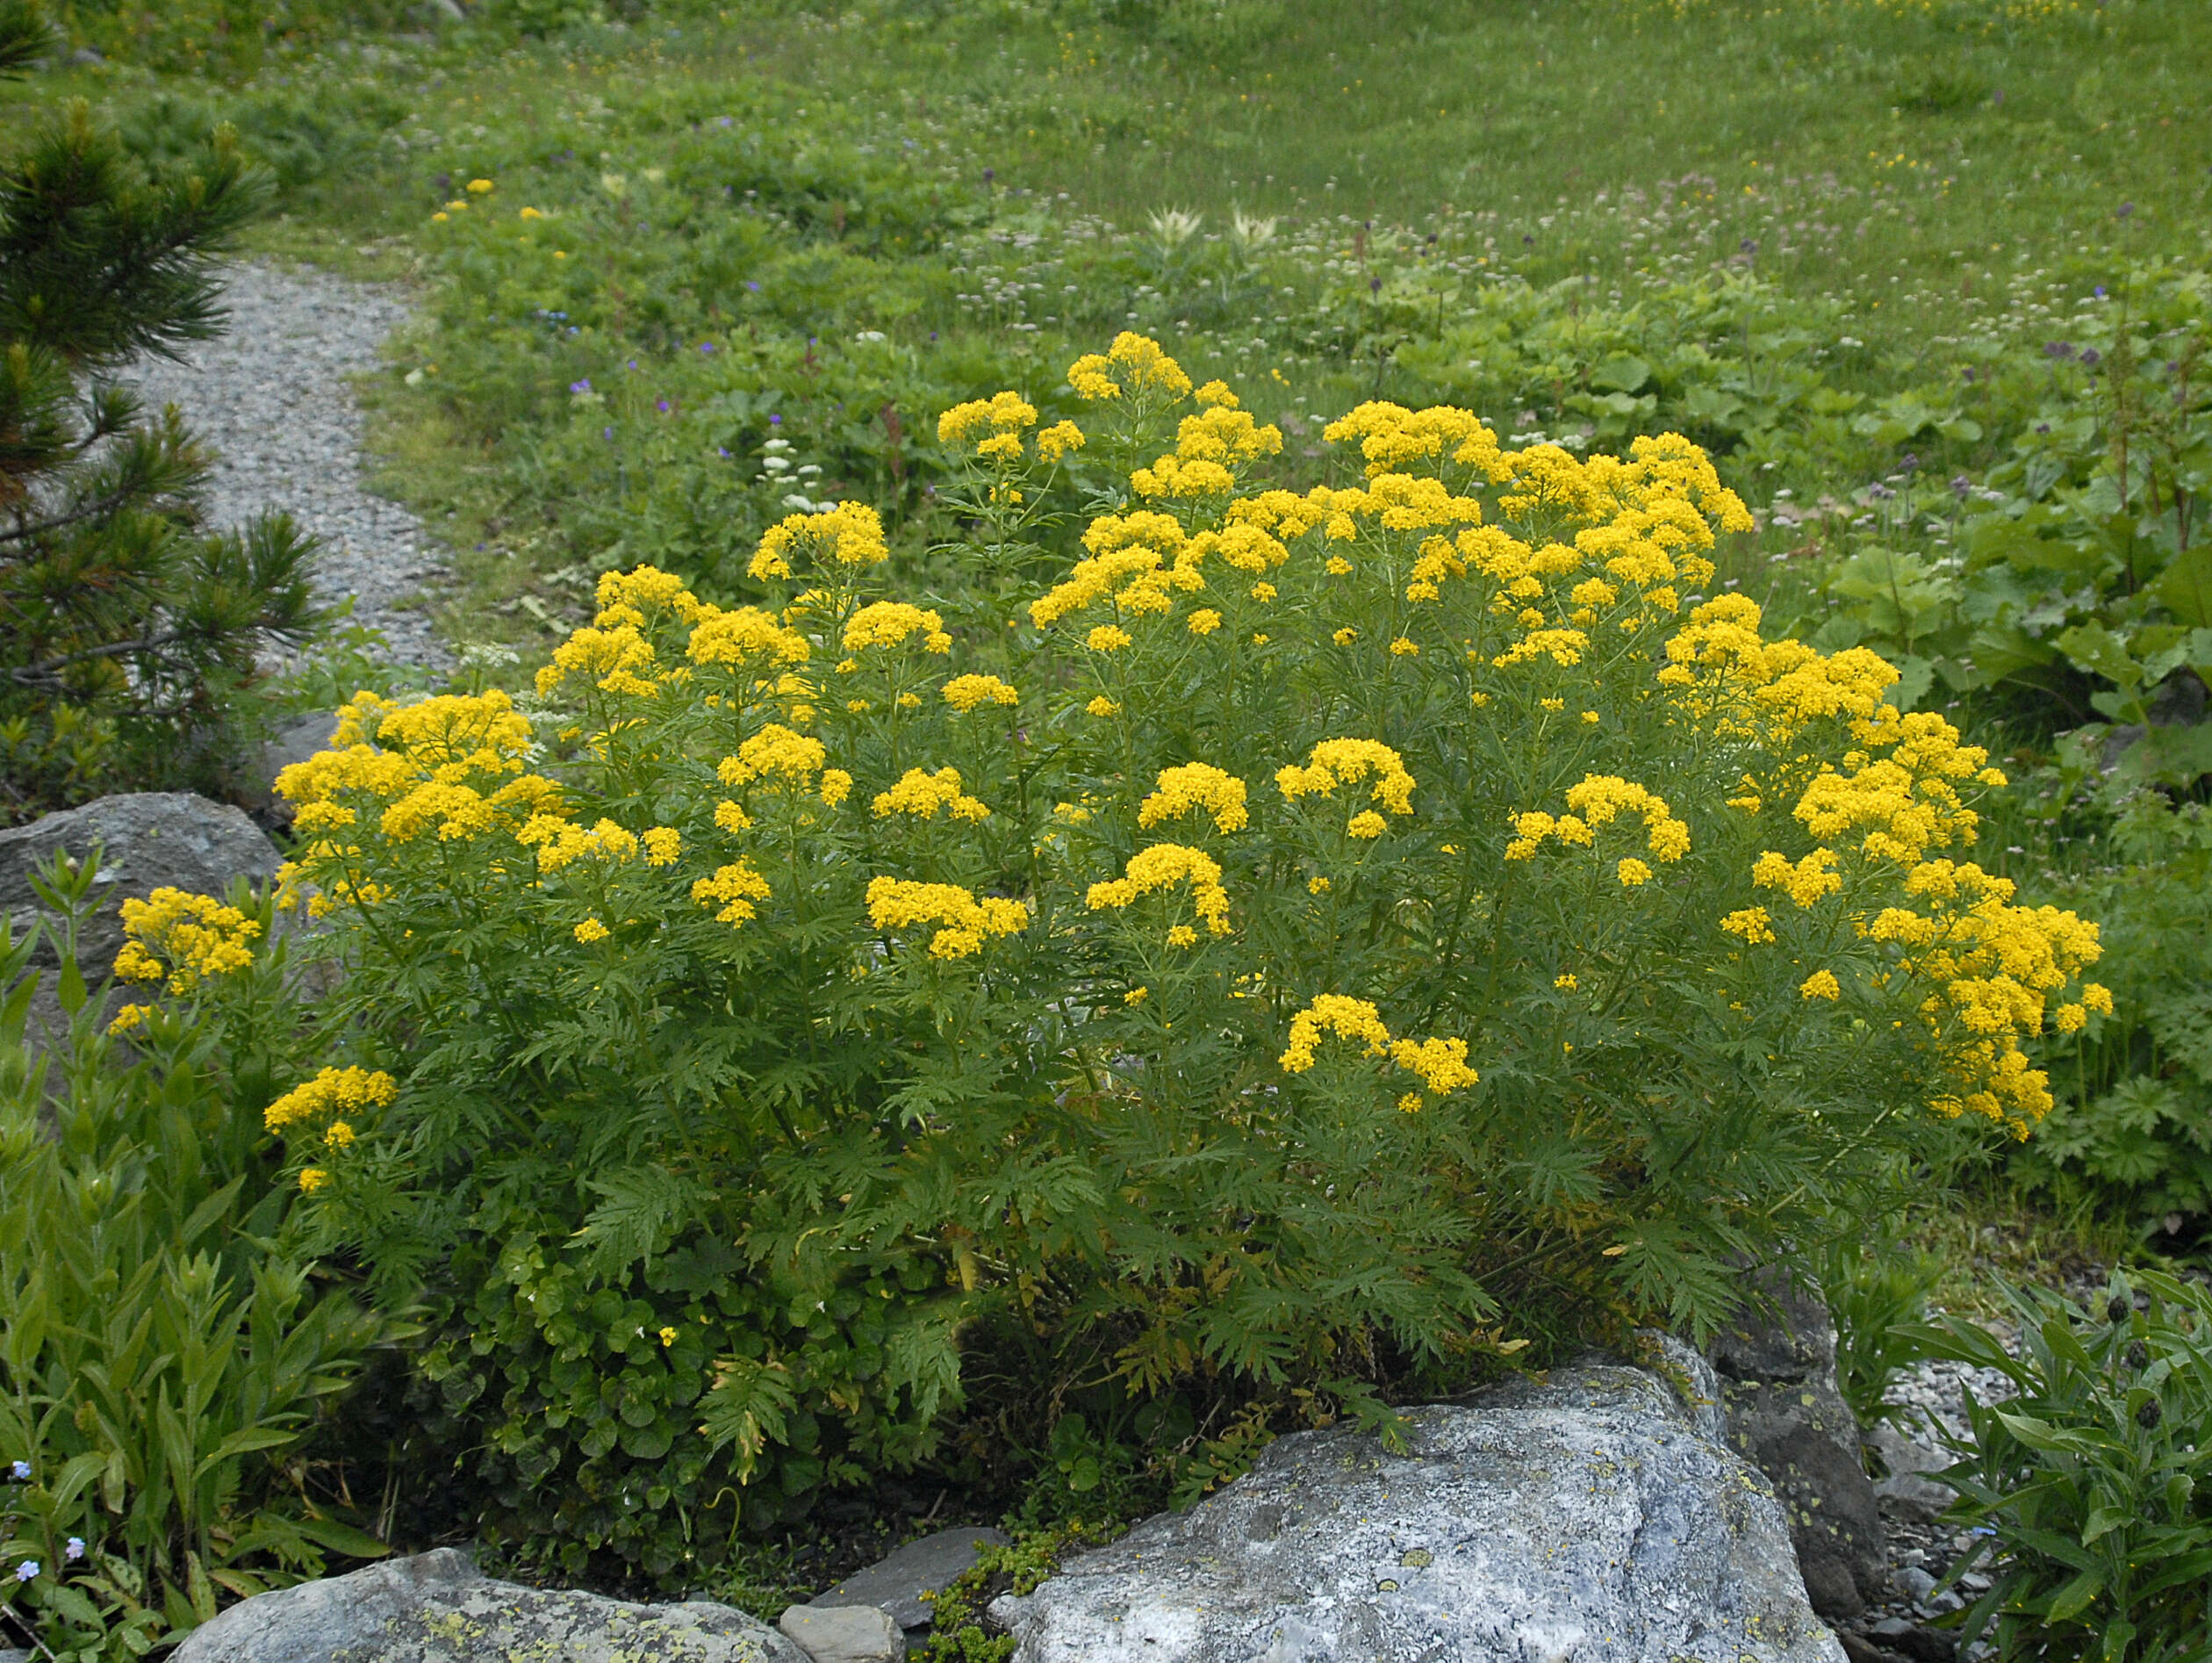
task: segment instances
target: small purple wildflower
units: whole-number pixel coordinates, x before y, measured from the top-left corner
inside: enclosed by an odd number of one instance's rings
[[[1907,452],[1900,460],[1899,466],[1901,472],[1907,473],[1916,471],[1921,464],[1916,453]]]
[[[749,292],[758,292],[762,285],[756,280],[748,280],[744,286]]]
[[[25,1559],[19,1564],[15,1572],[16,1579],[20,1582],[28,1582],[37,1578],[40,1573],[40,1563],[34,1559]]]
[[[2101,362],[2101,354],[2094,349],[2084,349],[2080,356],[2080,362],[2085,365],[2093,366]]]
[[[614,429],[609,426],[603,428],[603,440],[610,442],[614,438]]]
[[[2094,293],[2096,299],[2102,299],[2106,298],[2107,292],[2105,285],[2100,284],[2094,286]]]
[[[2136,210],[2133,203],[2129,201],[2122,203],[2115,212],[2118,219],[2125,220],[2132,217]]]
[[[572,394],[585,394],[592,392],[592,385],[588,378],[584,378],[571,384],[569,389]]]
[[[10,1472],[11,1479],[17,1481],[28,1481],[32,1476],[32,1468],[27,1460],[16,1459],[11,1463]]]
[[[672,407],[671,401],[665,399],[657,400],[657,409],[660,412],[664,414],[669,412]]]
[[[768,419],[771,426],[780,425],[782,418],[779,413],[772,413]]]
[[[717,349],[715,344],[710,341],[703,341],[699,345],[699,351],[703,355],[711,355]]]
[[[1950,483],[1950,487],[1955,496],[1963,500],[1970,495],[1972,488],[1971,482],[1968,477],[1962,473],[1952,479]]]
[[[65,1547],[65,1559],[72,1562],[83,1559],[86,1551],[86,1544],[83,1538],[73,1536],[68,1538]]]

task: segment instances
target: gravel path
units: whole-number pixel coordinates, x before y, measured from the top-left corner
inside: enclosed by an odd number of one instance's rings
[[[378,346],[409,314],[396,289],[355,283],[322,273],[242,263],[232,267],[224,300],[231,318],[227,334],[188,349],[184,363],[144,359],[128,373],[152,403],[176,402],[190,427],[218,455],[210,503],[214,524],[226,529],[267,508],[283,508],[323,541],[320,582],[330,597],[356,596],[355,620],[382,631],[396,660],[443,668],[452,661],[422,608],[432,585],[448,575],[444,551],[409,510],[368,492],[361,467],[363,419],[348,378],[378,366]]]

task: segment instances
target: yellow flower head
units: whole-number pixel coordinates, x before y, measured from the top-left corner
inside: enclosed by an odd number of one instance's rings
[[[230,975],[250,967],[253,961],[252,943],[262,933],[260,923],[222,901],[166,886],[155,889],[146,900],[128,899],[122,903],[121,917],[128,939],[114,963],[115,975],[127,982],[152,982],[166,978],[172,995],[188,994],[204,980]]]
[[[923,820],[933,820],[942,808],[952,818],[976,823],[989,817],[990,810],[978,799],[962,794],[962,778],[956,767],[945,767],[932,774],[918,767],[907,769],[896,785],[873,798],[873,811],[880,818],[901,812]]]
[[[325,1067],[312,1079],[277,1098],[264,1110],[264,1125],[269,1131],[281,1134],[292,1126],[348,1113],[356,1114],[390,1105],[397,1096],[397,1082],[389,1073],[350,1066],[344,1068]]]
[[[1036,446],[1040,458],[1049,464],[1058,463],[1068,452],[1083,447],[1087,440],[1080,429],[1073,421],[1062,421],[1039,431],[1036,437]]]
[[[1066,375],[1069,385],[1081,398],[1093,401],[1118,400],[1125,393],[1140,401],[1178,399],[1189,393],[1193,385],[1181,367],[1152,339],[1125,331],[1117,335],[1106,355],[1084,355],[1069,366]]]
[[[747,570],[756,580],[791,577],[794,557],[810,557],[816,565],[858,568],[881,562],[889,556],[880,516],[873,508],[856,502],[842,502],[823,512],[792,514],[765,533]]]
[[[704,907],[722,903],[715,915],[718,921],[739,925],[758,916],[754,903],[770,898],[770,886],[749,860],[742,860],[720,867],[713,877],[696,881],[692,887],[691,899]]]
[[[1086,894],[1087,905],[1093,911],[1126,908],[1142,896],[1188,882],[1196,911],[1214,935],[1229,934],[1228,902],[1219,864],[1200,850],[1176,844],[1157,844],[1139,851],[1130,859],[1120,879],[1092,883]]]
[[[1275,781],[1283,796],[1293,802],[1308,794],[1333,795],[1336,787],[1373,778],[1369,797],[1393,815],[1411,813],[1411,795],[1416,784],[1397,751],[1377,741],[1356,738],[1334,738],[1315,745],[1305,766],[1289,765],[1277,771]]]
[[[1012,686],[995,675],[967,673],[952,679],[943,686],[942,694],[945,702],[962,714],[970,713],[986,703],[1011,707],[1019,704],[1019,695]]]
[[[881,876],[871,880],[865,900],[872,923],[880,931],[904,931],[923,924],[938,924],[928,947],[930,955],[944,961],[972,956],[993,936],[1009,936],[1022,932],[1029,923],[1029,911],[1022,901],[1000,897],[977,897],[969,889],[952,884],[921,882]]]
[[[1749,944],[1771,943],[1777,939],[1771,928],[1770,916],[1764,907],[1756,906],[1730,912],[1721,920],[1720,927],[1726,933],[1739,936]]]
[[[761,673],[807,661],[811,651],[806,637],[778,622],[772,615],[750,606],[726,611],[707,608],[691,632],[686,652],[693,663],[734,666]]]
[[[846,623],[843,637],[843,649],[850,654],[866,648],[899,646],[918,634],[924,651],[938,654],[949,652],[952,639],[944,629],[941,616],[932,608],[926,610],[904,602],[877,601],[858,608]]]
[[[938,420],[939,442],[948,445],[976,442],[980,454],[991,458],[1018,459],[1022,450],[1021,432],[1038,422],[1037,408],[1012,392],[1002,392],[989,400],[967,401],[945,411]]]
[[[1840,983],[1832,971],[1824,968],[1815,972],[1801,983],[1799,991],[1802,998],[1809,1001],[1815,998],[1835,1001],[1840,997]]]
[[[1211,815],[1217,830],[1225,833],[1243,829],[1248,823],[1246,781],[1209,764],[1192,763],[1162,769],[1157,778],[1157,788],[1140,803],[1138,826],[1144,830],[1196,810]]]

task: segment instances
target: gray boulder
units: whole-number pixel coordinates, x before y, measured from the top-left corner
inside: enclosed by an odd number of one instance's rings
[[[905,1636],[887,1613],[873,1605],[836,1606],[801,1604],[787,1608],[779,1616],[778,1626],[783,1634],[798,1644],[815,1663],[896,1663],[908,1654]]]
[[[1251,1472],[1183,1514],[1153,1517],[1113,1544],[1072,1559],[1028,1596],[1001,1596],[989,1615],[1018,1639],[1014,1663],[1523,1663],[1591,1657],[1639,1663],[1844,1663],[1836,1641],[1808,1608],[1779,1506],[1757,1472],[1698,1429],[1695,1412],[1652,1372],[1599,1363],[1506,1386],[1466,1403],[1408,1410],[1410,1452],[1397,1457],[1350,1427],[1294,1435],[1273,1443]],[[1695,1355],[1697,1396],[1719,1395]]]
[[[1009,1545],[1009,1537],[989,1527],[959,1527],[944,1530],[908,1544],[840,1583],[813,1602],[819,1607],[873,1606],[886,1612],[902,1631],[926,1631],[933,1618],[932,1597],[973,1566],[984,1548]]]
[[[90,982],[104,977],[125,939],[118,910],[126,898],[143,898],[161,886],[220,896],[235,876],[263,883],[272,879],[281,860],[276,845],[242,810],[188,793],[139,793],[105,797],[0,832],[0,910],[11,915],[18,937],[44,913],[29,879],[58,849],[82,860],[97,845],[104,850],[97,882],[97,911],[80,926],[79,963]],[[55,962],[49,946],[41,944],[40,962]]]
[[[743,1612],[703,1601],[667,1606],[632,1604],[575,1591],[535,1589],[485,1578],[462,1552],[449,1549],[384,1562],[341,1577],[315,1580],[244,1601],[193,1631],[172,1655],[170,1663],[810,1663],[792,1641]]]
[[[1873,1486],[1864,1469],[1859,1428],[1839,1388],[1835,1369],[1836,1335],[1831,1319],[1817,1298],[1791,1287],[1778,1272],[1756,1279],[1770,1308],[1749,1307],[1714,1340],[1708,1353],[1723,1386],[1729,1446],[1757,1466],[1773,1485],[1785,1508],[1808,1595],[1816,1611],[1831,1621],[1848,1621],[1880,1597],[1886,1566],[1886,1538]]]

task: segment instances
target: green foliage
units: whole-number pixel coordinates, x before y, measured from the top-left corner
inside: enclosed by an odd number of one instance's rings
[[[407,104],[395,92],[373,82],[334,82],[303,87],[296,83],[257,86],[215,97],[190,88],[164,88],[146,99],[127,104],[118,114],[118,133],[129,151],[157,165],[187,165],[205,151],[208,133],[226,125],[234,134],[241,154],[268,174],[284,201],[298,204],[320,184],[362,172],[377,163],[385,142],[407,115]]]
[[[1014,1638],[998,1631],[988,1615],[989,1604],[1002,1595],[1026,1595],[1053,1573],[1069,1553],[1110,1541],[1113,1532],[1071,1521],[1050,1530],[1021,1531],[1009,1546],[985,1548],[973,1565],[946,1588],[937,1591],[932,1608],[930,1634],[918,1655],[923,1663],[1006,1663],[1014,1652]]]
[[[113,60],[166,71],[198,73],[228,80],[284,61],[299,49],[330,41],[356,30],[387,29],[437,16],[436,9],[411,0],[54,0],[51,10],[73,43]]]
[[[2138,270],[2079,312],[2032,357],[2024,350],[1985,359],[1967,404],[1997,440],[1998,458],[1980,484],[1925,467],[1875,491],[1878,524],[1833,585],[1851,603],[1821,636],[1835,645],[1859,639],[1931,672],[1955,694],[1992,689],[2022,702],[2047,730],[2096,721],[2144,727],[2170,679],[2212,677],[2212,547],[2201,504],[2212,479],[2212,393],[2202,357],[2212,327],[2212,293],[2201,271]],[[2174,731],[2140,737],[2125,764],[2130,778],[2187,783],[2212,768],[2212,738],[2204,731]],[[1892,447],[1915,440],[1914,432],[1875,435]],[[1938,534],[1942,549],[1929,549],[1923,527]]]
[[[2033,1117],[2042,1102],[2006,1015],[1958,1005],[2032,963],[2037,1011],[2083,962],[2079,920],[2009,905],[1928,850],[1971,839],[1966,796],[2002,783],[1949,724],[1882,703],[1885,666],[1762,644],[1749,601],[1685,602],[1742,507],[1680,440],[1583,464],[1555,446],[1506,450],[1465,412],[1368,406],[1332,435],[1358,486],[1289,490],[1280,437],[1131,335],[1067,372],[1099,410],[1088,443],[1009,393],[946,414],[973,537],[943,554],[961,588],[905,602],[875,515],[854,505],[787,515],[753,554],[774,608],[714,608],[653,567],[609,576],[523,709],[502,693],[350,703],[330,750],[289,774],[320,946],[345,964],[329,1012],[400,1084],[327,1132],[305,1091],[293,1101],[323,1226],[399,1298],[431,1301],[442,1338],[433,1355],[506,1535],[673,1579],[707,1532],[788,1516],[818,1488],[921,1459],[964,1387],[963,1338],[1043,1403],[1041,1520],[1164,1487],[1191,1495],[1239,1471],[1275,1427],[1354,1415],[1388,1434],[1390,1402],[1653,1318],[1706,1331],[1734,1305],[1741,1256],[1821,1235],[1838,1199],[1878,1206],[1897,1153],[1949,1141],[1945,1114]],[[1071,570],[1032,537],[1055,499],[1064,445],[1131,489],[1102,500]],[[1877,837],[1811,852],[1821,757],[1892,752],[1851,810]],[[1952,932],[1942,983],[1873,938],[1875,918]]]
[[[2202,1657],[2212,1642],[2212,1449],[2203,1433],[2212,1412],[2212,1299],[2201,1285],[2159,1272],[2114,1278],[2103,1309],[2086,1311],[2049,1292],[2010,1294],[2020,1337],[2017,1355],[1990,1331],[1955,1316],[1913,1330],[1926,1353],[2002,1372],[2018,1394],[1998,1403],[1967,1400],[1968,1432],[1943,1479],[1960,1494],[1950,1516],[1974,1531],[1975,1545],[1953,1564],[1952,1578],[1979,1566],[1993,1582],[1964,1616],[1967,1639],[1993,1631],[2000,1658],[2171,1663]]]
[[[1910,1331],[1926,1317],[1928,1302],[1943,1272],[1943,1262],[1935,1255],[1906,1243],[1887,1232],[1869,1229],[1835,1244],[1821,1266],[1821,1290],[1837,1331],[1837,1374],[1840,1391],[1860,1426],[1869,1428],[1897,1413],[1886,1401],[1886,1391],[1895,1376],[1922,1355]]]
[[[208,464],[172,412],[147,418],[136,398],[103,376],[137,352],[166,351],[214,333],[218,319],[211,264],[258,208],[262,188],[224,128],[187,164],[147,169],[80,100],[0,164],[0,817],[23,817],[126,777],[141,787],[216,774],[238,745],[231,704],[265,648],[300,644],[317,623],[307,572],[312,544],[283,515],[267,515],[240,532],[209,535],[198,523]]]
[[[39,936],[10,941],[0,921],[0,1461],[25,1464],[0,1494],[0,1557],[38,1571],[0,1585],[0,1598],[68,1663],[136,1657],[213,1616],[219,1602],[320,1573],[331,1556],[377,1555],[384,1550],[311,1490],[302,1449],[375,1342],[392,1332],[284,1245],[292,1191],[258,1121],[269,1065],[261,1048],[286,991],[281,949],[228,992],[222,1023],[157,1015],[128,1053],[100,1026],[101,1005],[68,955],[57,978],[63,1029],[40,1055],[24,1042]],[[90,904],[97,860],[49,870],[47,896],[78,916]]]
[[[2173,807],[2155,793],[2137,792],[2114,824],[2109,839],[2118,863],[2079,879],[2073,897],[2102,918],[2107,954],[2101,962],[2114,990],[2115,1010],[2052,1055],[2055,1080],[2066,1095],[2015,1163],[2032,1183],[2063,1189],[2081,1184],[2144,1231],[2171,1235],[2212,1213],[2212,815],[2199,803]]]

